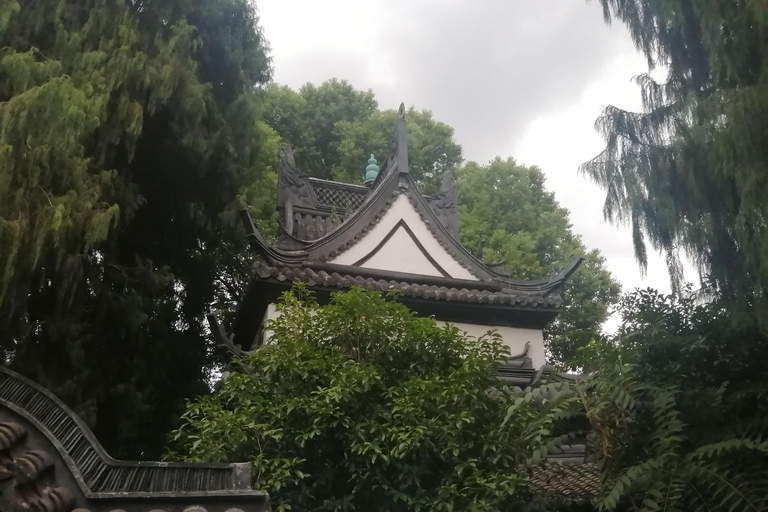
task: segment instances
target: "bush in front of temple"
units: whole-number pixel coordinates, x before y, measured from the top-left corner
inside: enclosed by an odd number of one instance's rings
[[[420,318],[390,297],[360,289],[333,294],[329,305],[319,305],[304,288],[284,295],[279,306],[280,316],[268,323],[269,342],[235,361],[215,393],[189,402],[179,429],[173,433],[169,458],[193,461],[253,461],[256,487],[268,491],[276,510],[508,510],[531,500],[525,464],[540,459],[558,421],[577,406],[573,398],[533,407],[536,394],[521,397],[497,383],[497,364],[508,352],[493,333],[478,339],[468,339],[454,327],[438,327],[433,319]]]

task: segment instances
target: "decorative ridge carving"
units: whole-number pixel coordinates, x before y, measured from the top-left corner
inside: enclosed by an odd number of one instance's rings
[[[409,173],[409,158],[406,113],[405,104],[401,103],[398,112],[398,118],[395,127],[394,139],[396,145],[393,149],[393,159],[397,166],[397,172],[401,173]]]
[[[514,360],[526,358],[530,348],[530,341],[526,341],[522,352],[516,355],[510,356],[509,358],[510,360]]]
[[[551,294],[558,290],[579,267],[583,262],[585,258],[578,256],[574,256],[568,264],[556,273],[545,279],[535,280],[520,280],[512,279],[507,275],[501,274],[489,269],[494,275],[499,282],[516,289],[534,292],[541,292],[547,295]]]
[[[288,235],[293,234],[293,211],[295,207],[313,208],[315,204],[312,189],[306,177],[297,169],[293,150],[290,144],[282,143],[279,150],[278,185],[277,195],[278,209],[283,211],[283,224]]]
[[[70,409],[51,393],[22,376],[0,366],[0,404],[26,420],[48,439],[68,467],[84,496],[89,499],[124,497],[129,498],[186,498],[214,496],[246,497],[266,502],[266,494],[252,489],[250,464],[132,462],[116,460],[107,455],[90,430]],[[46,467],[46,458],[31,453],[25,460],[26,474],[31,478]],[[23,434],[18,429],[2,427],[0,431],[0,448],[13,443]],[[61,512],[56,509],[47,512]]]
[[[457,240],[459,239],[458,195],[456,182],[451,171],[446,171],[442,177],[442,182],[440,191],[436,194],[425,198],[437,218],[450,234]]]
[[[389,141],[389,153],[381,166],[378,174],[371,186],[371,190],[374,191],[391,175],[400,172],[409,172],[408,161],[407,131],[406,110],[404,103],[401,103],[397,112],[397,117],[392,135]]]

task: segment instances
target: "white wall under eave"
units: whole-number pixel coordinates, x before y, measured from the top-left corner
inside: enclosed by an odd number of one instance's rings
[[[532,361],[533,367],[537,369],[545,364],[546,360],[543,336],[543,331],[538,329],[530,329],[501,326],[492,326],[475,324],[461,323],[438,321],[438,325],[451,324],[471,337],[478,338],[486,334],[492,330],[496,330],[502,338],[505,345],[509,347],[512,356],[522,353],[525,348],[525,343],[530,341],[530,347],[528,351],[528,355]]]
[[[376,248],[393,229],[401,219],[405,222],[429,255],[451,278],[478,281],[476,277],[464,267],[443,248],[406,197],[400,194],[380,221],[357,243],[328,262],[341,265],[353,265],[373,253]],[[363,268],[396,271],[420,275],[443,276],[424,255],[404,229],[400,228],[374,255],[359,266]]]
[[[519,328],[503,326],[492,326],[475,324],[437,321],[438,326],[449,324],[453,325],[468,336],[478,338],[495,329],[502,337],[503,343],[510,348],[511,355],[520,354],[525,348],[525,342],[531,342],[528,354],[532,361],[533,368],[538,369],[546,363],[543,335],[543,330]],[[265,319],[276,319],[280,314],[273,303],[269,305],[265,314]],[[265,331],[263,335],[263,342],[268,344],[271,340],[271,332]]]
[[[276,304],[270,303],[267,307],[261,326],[263,330],[261,334],[261,343],[266,344],[270,343],[272,336],[273,332],[264,328],[266,324],[267,320],[276,320],[280,316],[280,312],[277,309]]]

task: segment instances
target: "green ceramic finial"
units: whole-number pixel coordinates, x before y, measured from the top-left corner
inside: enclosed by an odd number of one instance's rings
[[[372,184],[376,179],[378,175],[379,169],[375,158],[372,153],[366,168],[365,177],[363,184],[366,185]]]

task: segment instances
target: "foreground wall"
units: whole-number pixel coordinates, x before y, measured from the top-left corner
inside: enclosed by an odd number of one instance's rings
[[[29,510],[36,512],[109,511],[132,512],[262,512],[268,509],[267,494],[252,489],[250,464],[206,464],[117,461],[108,456],[89,430],[77,416],[51,393],[19,375],[0,366],[0,498],[0,511]]]

